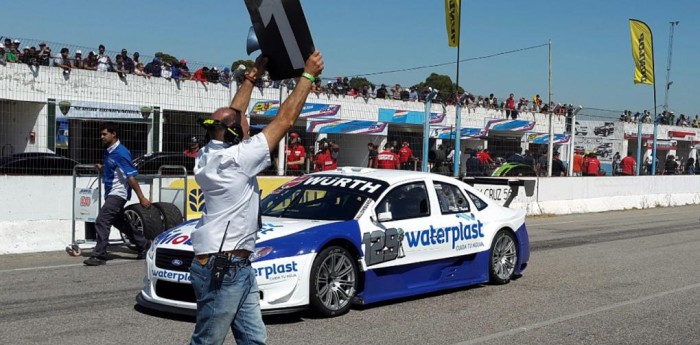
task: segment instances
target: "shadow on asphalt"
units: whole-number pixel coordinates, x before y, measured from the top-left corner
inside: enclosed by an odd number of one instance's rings
[[[458,292],[466,292],[472,290],[480,289],[489,286],[489,284],[479,284],[471,286],[462,287],[445,290],[403,298],[374,303],[367,305],[355,305],[350,308],[357,312],[362,312],[376,308],[404,303],[422,299],[444,296]],[[262,315],[265,325],[290,324],[300,323],[308,319],[312,320],[325,318],[315,314],[310,310],[306,310],[287,314]],[[133,309],[140,313],[159,318],[191,323],[195,323],[196,319],[192,316],[171,313],[152,310],[135,304]],[[523,275],[514,276],[512,280],[514,283]]]

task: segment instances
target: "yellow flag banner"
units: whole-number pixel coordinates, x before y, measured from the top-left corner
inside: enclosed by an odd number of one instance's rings
[[[460,16],[460,0],[445,0],[446,23],[448,38],[448,43],[450,47],[457,47],[459,44]]]
[[[635,64],[635,69],[634,82],[637,84],[654,84],[654,66],[652,33],[648,25],[641,21],[630,19],[630,25],[632,49],[632,53]]]

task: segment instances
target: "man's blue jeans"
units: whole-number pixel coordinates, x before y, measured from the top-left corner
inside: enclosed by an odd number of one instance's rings
[[[191,345],[206,344],[223,344],[230,326],[237,344],[265,344],[267,336],[260,309],[259,290],[256,283],[255,274],[248,260],[237,257],[231,257],[231,266],[225,274],[220,287],[215,286],[212,282],[213,255],[210,255],[207,265],[202,266],[197,259],[193,260],[190,269],[190,278],[197,300],[197,311],[196,324],[191,341]]]

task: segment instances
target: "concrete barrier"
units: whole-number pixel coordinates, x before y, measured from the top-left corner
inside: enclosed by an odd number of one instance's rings
[[[534,194],[528,197],[522,190],[512,203],[510,207],[527,210],[528,215],[555,215],[593,212],[700,204],[700,176],[643,176],[639,177],[581,177],[537,178]],[[72,184],[70,176],[51,177],[31,176],[0,176],[0,190],[4,196],[0,200],[0,254],[62,250],[71,241]],[[505,186],[476,185],[476,188],[486,195],[502,203],[507,199],[509,188]],[[291,178],[261,177],[258,181],[266,194]],[[76,226],[78,233],[78,239],[82,237],[83,223],[78,222]],[[190,192],[196,192],[195,183],[188,183]],[[144,193],[150,194],[151,186],[143,185]],[[119,238],[118,231],[112,231],[112,238]],[[82,182],[77,187],[85,187],[87,182]],[[154,195],[159,195],[154,187]]]

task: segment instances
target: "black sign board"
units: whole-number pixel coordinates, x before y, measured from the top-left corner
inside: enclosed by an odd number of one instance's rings
[[[311,35],[299,0],[245,0],[262,54],[268,57],[268,70],[272,79],[277,80],[299,77],[303,72],[305,62],[315,49]]]

